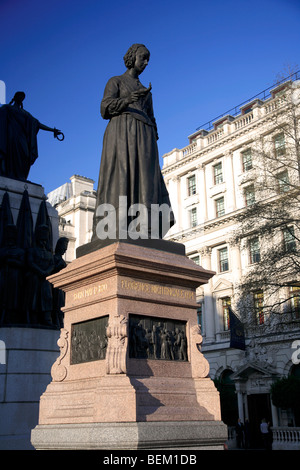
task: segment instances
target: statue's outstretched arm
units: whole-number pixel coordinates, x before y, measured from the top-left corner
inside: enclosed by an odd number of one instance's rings
[[[59,137],[57,136],[61,136],[63,137],[57,140],[63,140],[64,138],[64,134],[59,130],[54,127],[55,128],[52,128],[41,123],[39,123],[39,128],[42,130],[49,131],[54,133],[54,137],[57,138]]]

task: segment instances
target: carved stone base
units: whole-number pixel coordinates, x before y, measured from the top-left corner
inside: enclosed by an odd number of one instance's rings
[[[55,286],[66,291],[65,321],[59,342],[61,353],[52,368],[52,380],[40,400],[39,426],[32,433],[33,445],[39,447],[39,432],[51,434],[51,429],[66,430],[89,432],[100,432],[106,422],[121,429],[123,422],[133,430],[146,429],[140,424],[147,422],[155,427],[154,423],[167,423],[203,422],[218,423],[219,437],[225,443],[226,437],[220,422],[220,408],[219,395],[212,381],[208,378],[209,366],[200,349],[202,339],[197,321],[195,288],[209,280],[213,273],[205,270],[183,255],[122,243],[116,243],[78,258],[62,271],[49,279]],[[83,448],[88,448],[89,444],[82,441]],[[135,446],[141,445],[137,438]],[[170,443],[177,441],[172,436]],[[159,442],[164,442],[163,434]],[[92,427],[85,427],[89,422]],[[146,445],[151,445],[151,438]]]

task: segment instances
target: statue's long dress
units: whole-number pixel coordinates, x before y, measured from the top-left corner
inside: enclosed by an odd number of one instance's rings
[[[171,207],[168,193],[160,170],[157,143],[157,130],[153,112],[151,91],[144,98],[140,98],[138,102],[126,106],[125,99],[133,91],[145,89],[138,79],[133,78],[126,71],[123,75],[114,77],[109,80],[106,86],[101,104],[101,114],[103,118],[110,120],[106,129],[104,136],[97,194],[96,209],[100,204],[109,203],[118,211],[119,205],[119,196],[127,196],[127,208],[136,203],[144,204],[150,212],[151,204],[167,204]],[[96,238],[96,225],[99,219],[94,215],[94,230],[93,239]],[[174,225],[173,219],[170,225]]]

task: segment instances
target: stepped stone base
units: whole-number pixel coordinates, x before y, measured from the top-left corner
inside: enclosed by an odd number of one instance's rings
[[[36,449],[43,450],[49,450],[53,449],[64,450],[158,450],[223,450],[227,435],[227,428],[222,422],[212,421],[193,421],[173,422],[160,422],[110,423],[76,424],[52,425],[39,425],[32,432],[32,440]]]

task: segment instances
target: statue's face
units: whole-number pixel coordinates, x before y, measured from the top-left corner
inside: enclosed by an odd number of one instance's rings
[[[148,64],[149,60],[149,53],[147,49],[143,47],[139,47],[137,50],[136,55],[134,66],[134,67],[140,75],[141,72],[142,73]]]
[[[15,101],[15,103],[19,106],[21,105],[25,98],[25,94],[22,92],[17,92],[14,97]]]
[[[67,250],[68,246],[68,240],[64,240],[63,245],[63,249],[62,247],[64,254]]]
[[[39,243],[40,241],[40,246],[42,247],[46,247],[47,243],[47,238],[40,238]]]

